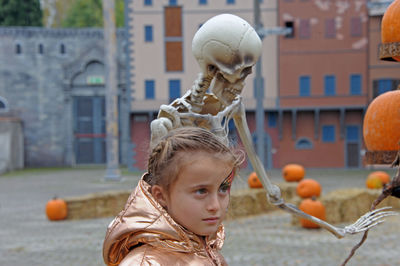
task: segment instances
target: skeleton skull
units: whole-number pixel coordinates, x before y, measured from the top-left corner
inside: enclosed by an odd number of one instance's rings
[[[211,85],[212,91],[224,105],[229,105],[242,90],[244,85],[244,79],[252,72],[252,67],[256,62],[260,56],[262,43],[258,35],[252,27],[244,20],[237,16],[229,14],[222,14],[209,19],[196,33],[193,39],[192,46],[192,51],[201,68],[203,75],[215,77]]]

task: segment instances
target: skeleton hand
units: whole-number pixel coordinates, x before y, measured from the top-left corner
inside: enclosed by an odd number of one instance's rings
[[[390,207],[385,207],[378,209],[368,212],[362,216],[354,223],[348,226],[344,227],[344,228],[342,232],[343,236],[346,234],[355,234],[366,231],[367,230],[385,221],[383,218],[388,216],[397,215],[398,215],[398,213],[393,211],[384,211],[392,208]]]
[[[398,213],[393,211],[385,211],[392,208],[390,207],[386,207],[374,210],[369,212],[365,214],[361,217],[354,223],[350,225],[343,228],[336,227],[322,220],[310,215],[305,213],[297,208],[295,205],[287,203],[283,203],[277,206],[280,208],[295,215],[309,220],[317,224],[330,232],[340,239],[349,234],[356,234],[367,230],[385,221],[382,219],[387,216],[398,215]]]

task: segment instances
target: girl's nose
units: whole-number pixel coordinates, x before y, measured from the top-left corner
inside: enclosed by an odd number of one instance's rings
[[[219,198],[217,194],[210,195],[210,197],[207,203],[207,210],[211,212],[215,212],[219,210],[220,206]]]

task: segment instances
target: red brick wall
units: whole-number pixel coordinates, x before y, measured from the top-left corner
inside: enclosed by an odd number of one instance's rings
[[[131,142],[135,145],[134,149],[135,155],[134,153],[133,157],[134,162],[133,167],[141,170],[147,170],[147,160],[149,152],[150,135],[150,124],[147,113],[144,115],[132,115],[131,120]]]

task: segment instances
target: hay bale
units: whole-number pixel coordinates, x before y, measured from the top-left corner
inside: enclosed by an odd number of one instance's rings
[[[98,218],[116,216],[123,208],[131,192],[130,190],[125,190],[123,191],[111,191],[95,193],[90,194],[82,196],[65,198],[64,200],[66,201],[68,209],[68,214],[67,218],[72,220],[77,219],[81,219]]]
[[[380,194],[382,190],[362,188],[349,188],[347,189],[341,189],[333,191],[321,197],[320,198],[326,209],[326,221],[331,224],[348,223],[352,223],[369,211],[373,202]],[[376,206],[379,208],[387,206],[391,206],[395,209],[400,209],[400,200],[393,197],[389,197]],[[298,217],[292,215],[292,224],[299,226]]]

